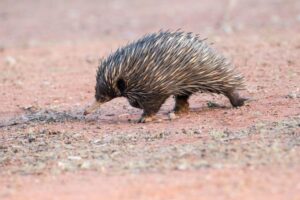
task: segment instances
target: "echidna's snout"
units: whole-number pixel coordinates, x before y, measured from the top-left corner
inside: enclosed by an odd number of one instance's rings
[[[97,101],[94,102],[94,103],[86,108],[83,114],[86,115],[91,113],[98,109],[102,103]]]

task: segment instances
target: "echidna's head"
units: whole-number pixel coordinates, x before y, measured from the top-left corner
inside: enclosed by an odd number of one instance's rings
[[[100,107],[100,105],[111,100],[116,97],[120,96],[120,91],[117,84],[119,80],[116,80],[116,74],[113,73],[113,67],[109,66],[106,60],[105,62],[101,62],[97,72],[96,80],[95,93],[95,102],[85,110],[84,115],[88,114],[94,111]]]

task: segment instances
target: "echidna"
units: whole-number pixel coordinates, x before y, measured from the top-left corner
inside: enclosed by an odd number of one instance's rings
[[[235,107],[243,105],[246,98],[241,98],[237,91],[244,88],[243,79],[242,75],[235,71],[233,67],[228,60],[218,53],[196,34],[179,31],[159,31],[161,32],[146,35],[138,40],[118,49],[101,62],[97,72],[96,80],[95,95],[96,101],[92,106],[88,107],[84,113],[86,115],[97,109],[100,105],[117,97],[126,97],[131,106],[144,110],[139,122],[144,122],[151,121],[153,116],[158,112],[161,106],[170,95],[174,95],[176,102],[174,109],[175,113],[182,113],[187,112],[189,107],[188,99],[194,92],[206,92],[222,94],[229,98],[231,104]]]

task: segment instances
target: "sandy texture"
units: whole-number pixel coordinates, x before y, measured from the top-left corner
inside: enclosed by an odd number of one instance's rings
[[[123,1],[119,0],[83,1],[4,1],[0,3],[0,199],[188,199],[300,199],[300,32],[300,2],[296,0],[249,0],[209,1],[205,0],[169,1]],[[232,108],[227,98],[219,95],[203,94],[193,95],[190,101],[191,112],[170,121],[168,113],[173,107],[173,98],[168,99],[158,114],[160,121],[144,124],[136,123],[142,111],[131,107],[125,99],[116,99],[102,106],[99,111],[86,117],[81,114],[84,108],[93,101],[96,69],[98,60],[120,46],[147,33],[161,29],[179,29],[199,33],[232,60],[237,69],[245,76],[247,87],[241,94],[252,99],[244,107]]]

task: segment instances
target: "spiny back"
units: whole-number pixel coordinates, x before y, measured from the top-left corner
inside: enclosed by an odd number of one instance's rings
[[[204,40],[200,40],[198,36],[191,33],[163,31],[156,33],[147,35],[140,39],[118,50],[103,61],[100,66],[97,75],[97,80],[101,79],[110,87],[115,84],[117,80],[121,78],[125,81],[127,86],[126,91],[129,93],[138,93],[141,95],[163,93],[167,95],[176,94],[184,94],[193,93],[199,91],[221,93],[235,89],[243,89],[243,77],[235,71],[231,64],[226,59],[207,44]]]

